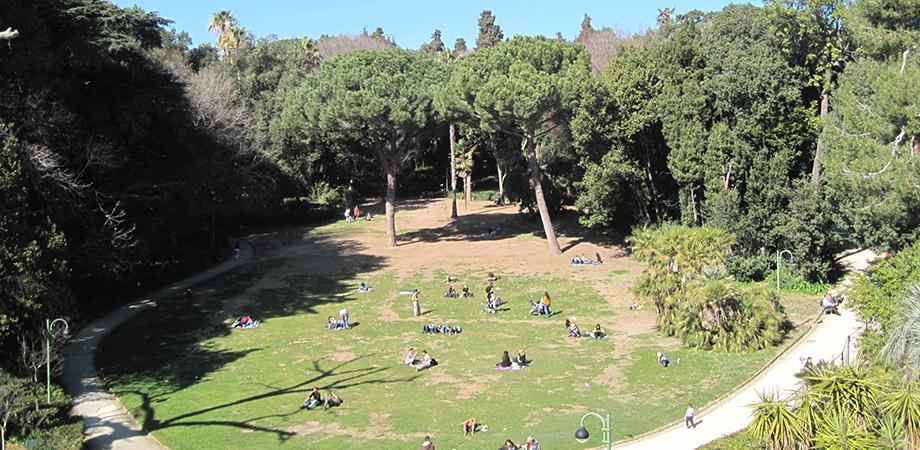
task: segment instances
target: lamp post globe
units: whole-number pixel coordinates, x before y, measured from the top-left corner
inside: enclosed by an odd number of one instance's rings
[[[585,427],[581,426],[576,430],[575,434],[575,438],[579,443],[583,443],[587,441],[589,437],[589,433]]]

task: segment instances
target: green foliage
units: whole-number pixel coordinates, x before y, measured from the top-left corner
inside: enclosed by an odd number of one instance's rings
[[[786,317],[772,289],[758,285],[742,288],[728,274],[723,266],[734,242],[731,234],[723,230],[706,226],[694,228],[679,225],[667,224],[659,228],[647,227],[635,230],[628,240],[632,244],[633,255],[647,267],[634,286],[634,292],[642,298],[654,302],[658,311],[657,324],[662,333],[679,337],[689,347],[732,352],[761,349],[777,345],[783,338],[788,328]]]
[[[910,49],[917,50],[917,42],[920,42],[920,1],[914,0],[863,0],[852,3],[846,12],[846,22],[858,46],[858,53],[879,60],[883,60],[893,57],[900,57],[905,50]]]
[[[752,436],[744,430],[718,439],[702,446],[697,450],[768,450],[769,448],[765,442]]]
[[[476,42],[476,49],[487,48],[495,45],[503,40],[504,36],[500,26],[495,23],[496,18],[495,17],[490,10],[483,10],[478,21],[479,32]]]
[[[888,333],[887,341],[880,354],[882,360],[886,362],[892,367],[898,368],[906,379],[917,379],[920,374],[920,282],[913,282],[907,286],[905,294]]]
[[[867,274],[859,276],[851,286],[848,296],[859,317],[863,322],[875,324],[864,332],[860,339],[860,352],[867,359],[874,361],[896,323],[896,312],[906,297],[908,286],[920,281],[920,242],[891,256],[870,268]]]
[[[765,441],[769,443],[771,449],[794,449],[798,443],[803,442],[805,437],[796,417],[788,402],[778,399],[776,393],[760,393],[759,402],[754,405],[754,419],[747,431],[748,435],[760,441]]]
[[[840,85],[835,94],[834,110],[830,114],[823,136],[827,142],[825,179],[831,204],[835,205],[835,224],[848,231],[850,240],[881,248],[897,249],[914,241],[920,232],[920,189],[917,184],[920,168],[915,162],[917,149],[913,147],[920,130],[920,61],[915,57],[909,59],[903,69],[900,61],[880,62],[865,60],[850,64],[840,79]]]
[[[16,377],[0,368],[0,418],[8,416],[9,420],[4,431],[8,440],[11,436],[21,438],[36,438],[44,449],[78,449],[82,447],[82,420],[73,421],[66,418],[71,402],[61,389],[55,386],[52,390],[52,402],[46,404],[45,382],[32,382],[28,379]]]

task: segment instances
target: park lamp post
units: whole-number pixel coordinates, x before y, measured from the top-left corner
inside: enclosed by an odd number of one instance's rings
[[[790,264],[794,264],[794,258],[791,252],[787,250],[777,250],[776,255],[776,278],[777,294],[781,293],[780,292],[780,267],[781,259],[784,254],[788,255],[788,260]]]
[[[50,368],[51,348],[51,341],[54,334],[54,328],[55,324],[60,323],[63,325],[63,334],[65,337],[68,335],[69,325],[63,318],[57,318],[53,320],[46,319],[46,384],[47,402],[49,405],[51,401],[50,386],[50,380],[51,372]]]
[[[602,423],[603,438],[602,442],[605,446],[606,450],[611,450],[612,446],[611,431],[611,424],[610,415],[602,416],[599,414],[592,412],[587,412],[581,419],[579,428],[575,431],[575,438],[579,443],[583,443],[587,441],[589,437],[588,430],[585,428],[584,423],[585,418],[592,416],[597,417]]]

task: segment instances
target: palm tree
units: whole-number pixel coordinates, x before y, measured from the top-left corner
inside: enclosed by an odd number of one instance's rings
[[[217,47],[221,56],[225,55],[234,48],[239,46],[232,44],[237,41],[237,32],[233,31],[238,26],[238,20],[234,18],[229,10],[222,10],[212,14],[208,29],[217,35]]]
[[[903,301],[897,313],[894,326],[889,333],[887,341],[881,352],[881,358],[893,367],[900,367],[902,374],[906,380],[916,380],[920,374],[920,283],[909,285]]]

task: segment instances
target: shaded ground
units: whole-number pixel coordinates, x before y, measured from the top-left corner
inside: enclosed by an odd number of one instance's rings
[[[506,437],[517,441],[532,433],[551,448],[582,448],[570,439],[582,412],[605,409],[616,417],[615,439],[634,435],[672,421],[681,414],[689,397],[699,404],[731,390],[776,352],[728,355],[681,349],[676,341],[654,333],[654,307],[628,312],[632,297],[628,290],[641,268],[615,243],[573,234],[577,227],[563,220],[559,225],[565,257],[549,257],[537,221],[523,220],[514,207],[492,207],[478,201],[456,221],[449,222],[449,202],[432,200],[409,202],[398,215],[399,247],[385,249],[384,222],[335,223],[313,229],[285,228],[252,236],[259,252],[248,266],[199,287],[193,300],[165,302],[121,328],[105,344],[98,357],[114,389],[147,430],[173,449],[199,448],[202,441],[216,448],[406,448],[428,434],[445,448],[497,448]],[[312,386],[335,391],[347,401],[343,407],[327,411],[302,411],[297,408]],[[509,301],[509,308],[493,316],[481,312],[486,272],[502,274],[497,293]],[[562,319],[574,316],[584,328],[600,322],[612,337],[601,341],[565,338]],[[443,364],[418,374],[400,363],[408,346],[427,349]],[[498,372],[493,367],[503,350],[513,353],[524,346],[534,365],[522,372]],[[555,315],[551,320],[529,317],[527,303],[545,289],[553,293]],[[442,299],[448,273],[469,283],[477,298],[464,300]],[[323,320],[345,306],[358,326],[347,332],[324,331]],[[460,438],[459,422],[472,414],[490,426],[491,432],[472,438]],[[441,321],[464,326],[460,336],[421,335],[421,324]],[[258,329],[229,331],[229,320],[245,311],[265,321]],[[567,260],[581,254],[600,253],[606,262],[601,266],[571,267]],[[398,291],[421,288],[424,316],[412,318],[408,297]],[[667,370],[657,367],[653,356],[660,349],[683,363]],[[376,290],[363,296],[353,292],[360,280],[367,280]],[[483,235],[489,227],[498,227],[501,233],[492,240]]]

